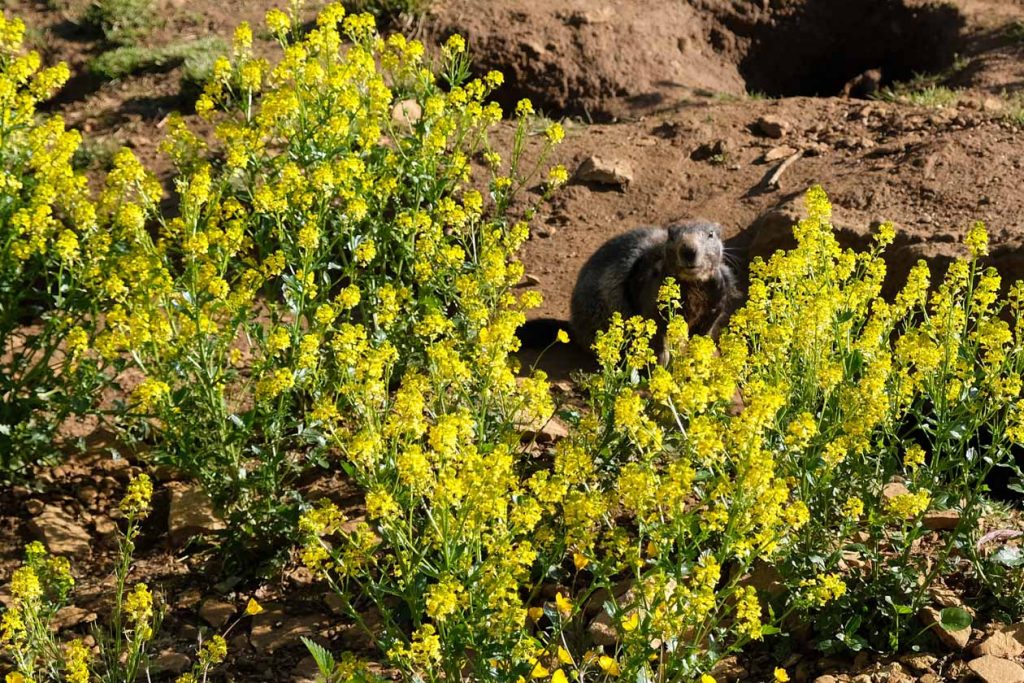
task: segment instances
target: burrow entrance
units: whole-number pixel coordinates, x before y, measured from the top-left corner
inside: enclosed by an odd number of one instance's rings
[[[941,73],[952,65],[963,43],[961,35],[965,22],[957,8],[946,4],[926,4],[907,0],[773,0],[774,7],[755,21],[734,15],[723,22],[738,38],[750,41],[737,67],[746,82],[748,92],[760,92],[773,97],[798,96],[829,96],[838,94],[847,82],[869,70],[880,69],[882,85],[908,80],[916,75]]]

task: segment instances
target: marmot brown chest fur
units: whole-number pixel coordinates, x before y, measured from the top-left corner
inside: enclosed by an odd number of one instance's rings
[[[696,219],[663,227],[638,228],[613,238],[601,246],[582,267],[572,294],[570,324],[577,342],[585,348],[590,348],[598,331],[606,328],[616,311],[625,318],[638,315],[658,321],[658,332],[653,341],[654,350],[663,366],[669,359],[663,342],[665,322],[658,308],[658,291],[667,277],[675,278],[683,294],[683,313],[691,333],[716,336],[741,298],[734,273],[724,262],[724,250],[718,224]]]

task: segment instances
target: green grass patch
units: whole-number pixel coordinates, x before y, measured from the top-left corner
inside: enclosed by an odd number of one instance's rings
[[[876,97],[882,101],[895,102],[920,106],[938,108],[954,105],[959,101],[960,94],[956,91],[945,86],[931,85],[918,89],[912,89],[899,84],[881,89]]]
[[[956,56],[951,66],[943,71],[925,74],[915,74],[910,80],[894,83],[879,90],[873,97],[878,100],[919,106],[939,108],[954,105],[959,101],[960,93],[944,84],[964,70],[970,63],[970,59],[962,56]]]
[[[72,157],[72,167],[77,170],[87,170],[96,169],[109,170],[115,155],[123,144],[113,137],[97,138],[84,137]]]
[[[158,23],[158,13],[152,0],[95,0],[85,12],[82,18],[83,23],[101,33],[107,42],[117,45],[130,45],[147,36]]]
[[[194,83],[202,82],[209,74],[216,56],[227,50],[226,44],[220,37],[207,37],[191,41],[178,43],[157,47],[122,46],[106,52],[91,60],[89,64],[89,71],[105,79],[113,80],[148,71],[165,70],[184,64],[183,82]]]

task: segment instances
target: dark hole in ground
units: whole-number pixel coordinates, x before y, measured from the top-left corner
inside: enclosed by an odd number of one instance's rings
[[[761,92],[770,96],[828,96],[838,94],[848,81],[871,69],[881,69],[882,84],[908,80],[918,74],[934,74],[950,68],[961,45],[961,34],[965,20],[956,7],[939,3],[910,6],[903,0],[808,0],[796,3],[790,2],[770,14],[767,20],[730,26],[738,35],[751,41],[738,66],[750,92]]]

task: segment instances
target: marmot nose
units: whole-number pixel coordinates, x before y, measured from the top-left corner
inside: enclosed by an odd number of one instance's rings
[[[679,252],[680,258],[683,265],[689,266],[693,265],[696,260],[697,254],[696,250],[690,246],[682,246]]]

